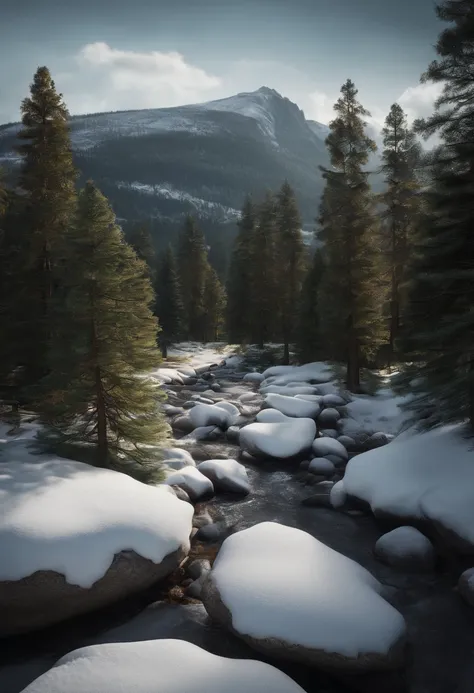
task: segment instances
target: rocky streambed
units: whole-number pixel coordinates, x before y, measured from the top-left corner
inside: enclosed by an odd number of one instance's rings
[[[251,490],[246,497],[223,492],[199,502],[197,516],[204,517],[193,539],[193,555],[212,561],[223,539],[231,533],[270,521],[302,530],[368,569],[383,585],[382,596],[402,614],[407,624],[408,654],[405,665],[400,671],[357,676],[333,675],[299,664],[267,660],[285,671],[309,693],[342,693],[353,690],[395,693],[464,693],[474,690],[474,616],[455,591],[456,578],[442,562],[435,569],[415,572],[392,567],[375,558],[374,547],[382,532],[370,514],[359,509],[342,506],[338,511],[320,499],[316,505],[305,504],[310,496],[328,497],[328,487],[315,485],[320,479],[301,470],[298,463],[264,459],[257,460],[241,453],[234,432],[225,433],[213,426],[195,436],[177,420],[197,399],[238,401],[242,403],[240,424],[253,420],[262,400],[250,397],[258,387],[233,368],[223,365],[209,372],[205,368],[197,375],[205,377],[182,384],[170,383],[168,405],[178,409],[170,412],[177,443],[190,453],[196,462],[212,459],[238,459],[246,468]],[[16,693],[68,651],[91,643],[173,638],[188,640],[214,653],[229,657],[266,659],[241,640],[209,619],[200,601],[188,587],[191,578],[184,569],[172,576],[172,580],[103,610],[59,625],[42,632],[4,640],[0,649],[0,690],[4,693]]]

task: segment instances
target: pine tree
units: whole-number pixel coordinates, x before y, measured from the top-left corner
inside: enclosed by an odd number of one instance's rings
[[[309,264],[303,283],[299,304],[297,334],[297,356],[301,363],[311,362],[322,358],[322,346],[320,321],[319,290],[324,269],[323,254],[321,250],[317,249]]]
[[[474,84],[472,78],[474,70],[474,4],[468,0],[450,1],[438,5],[437,12],[440,19],[451,24],[440,35],[437,44],[438,59],[432,62],[421,80],[443,84],[443,88],[432,117],[416,124],[418,131],[427,137],[437,133],[442,144],[434,154],[432,162],[433,184],[425,195],[427,202],[411,272],[412,281],[410,288],[407,325],[404,331],[403,345],[407,360],[418,357],[416,378],[409,383],[409,392],[414,394],[409,407],[429,428],[442,423],[470,420],[470,429],[474,431],[474,349],[473,345],[474,323],[474,242],[472,231],[474,220]]]
[[[169,244],[163,256],[158,269],[155,287],[156,299],[156,311],[161,329],[159,336],[159,342],[163,357],[167,357],[167,352],[169,345],[180,338],[183,328],[183,305],[181,297],[181,289],[175,259],[171,246]]]
[[[73,164],[68,121],[68,113],[61,94],[57,93],[51,75],[46,67],[39,67],[30,88],[30,96],[24,99],[21,107],[23,128],[19,132],[20,143],[17,148],[23,157],[19,181],[24,203],[20,224],[23,248],[23,291],[21,303],[18,307],[29,326],[29,335],[18,347],[18,358],[30,373],[32,383],[43,375],[46,368],[47,352],[51,335],[51,303],[58,289],[54,277],[56,268],[60,262],[64,236],[68,230],[75,210],[76,200],[75,184],[76,172]]]
[[[352,392],[360,389],[360,370],[364,359],[374,351],[381,338],[381,314],[376,225],[373,200],[367,180],[369,174],[362,168],[367,164],[369,153],[376,149],[376,145],[364,132],[364,117],[370,115],[357,100],[357,91],[352,81],[348,80],[341,88],[341,96],[334,106],[337,116],[330,124],[330,133],[326,140],[332,167],[328,169],[322,169],[326,185],[321,204],[319,224],[321,228],[320,237],[325,243],[324,254],[325,269],[320,290],[321,323],[325,332],[325,342],[336,358],[344,360],[347,365],[347,386]]]
[[[157,322],[150,309],[154,296],[151,284],[144,272],[144,264],[126,242],[106,199],[91,182],[80,194],[77,221],[70,233],[64,250],[66,261],[59,280],[66,290],[66,300],[59,301],[55,307],[56,327],[55,338],[51,355],[50,374],[44,381],[44,393],[39,402],[43,422],[48,426],[47,443],[60,450],[66,445],[93,451],[95,463],[100,466],[120,468],[136,475],[157,469],[153,464],[153,456],[147,445],[158,445],[166,435],[167,427],[158,409],[158,393],[151,381],[142,375],[159,364],[159,353],[156,347]]]
[[[298,310],[304,267],[305,249],[301,232],[301,221],[294,193],[289,183],[285,181],[277,196],[276,227],[276,266],[279,274],[277,283],[278,287],[280,329],[284,345],[284,364],[289,364],[289,345],[295,338]]]
[[[250,256],[251,260],[249,269],[251,302],[248,308],[251,340],[263,349],[265,343],[274,338],[279,318],[279,309],[277,297],[276,240],[276,206],[274,196],[268,191],[258,210],[257,221],[250,245]]]
[[[250,277],[252,240],[255,229],[255,212],[254,205],[249,195],[245,200],[238,225],[239,231],[235,241],[230,263],[227,287],[227,312],[226,319],[229,343],[245,343],[250,337],[249,312],[252,298],[250,294],[251,286],[251,275]]]
[[[188,216],[185,221],[184,227],[180,238],[177,259],[184,311],[184,334],[188,339],[201,340],[203,336],[204,296],[205,284],[208,266],[207,251],[203,235],[192,216]]]
[[[130,244],[135,251],[138,257],[145,262],[149,269],[150,275],[153,279],[155,271],[156,256],[149,226],[143,223],[139,223],[133,227],[128,240]]]
[[[209,265],[208,266],[205,283],[203,304],[204,308],[203,332],[203,340],[207,342],[214,341],[218,341],[219,337],[224,321],[226,302],[226,296],[224,288],[220,281],[216,271]]]
[[[399,335],[401,318],[406,298],[402,288],[411,253],[416,228],[419,221],[420,205],[419,185],[416,175],[416,167],[420,159],[420,148],[415,134],[408,126],[406,116],[402,108],[397,104],[393,104],[382,131],[384,146],[382,157],[382,169],[388,189],[381,195],[381,200],[384,205],[382,232],[382,248],[386,261],[390,284],[389,355],[392,362],[395,352],[395,343]]]

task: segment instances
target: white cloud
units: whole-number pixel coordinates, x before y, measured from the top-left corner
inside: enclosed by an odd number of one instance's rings
[[[315,90],[309,94],[309,106],[305,111],[306,117],[309,119],[315,120],[322,123],[327,124],[334,119],[335,115],[333,108],[336,99],[323,92]]]
[[[400,96],[397,101],[404,110],[410,123],[417,118],[426,117],[432,114],[434,110],[434,104],[436,100],[440,95],[444,86],[439,83],[424,83],[416,86],[407,88]]]
[[[210,74],[204,70],[187,62],[183,55],[174,51],[165,53],[156,51],[144,52],[116,49],[103,42],[86,44],[76,56],[76,69],[67,76],[63,75],[64,92],[72,113],[81,113],[94,111],[168,107],[186,104],[212,98],[214,91],[221,86],[220,78]]]

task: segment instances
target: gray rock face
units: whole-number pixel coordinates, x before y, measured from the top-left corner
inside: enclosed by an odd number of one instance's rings
[[[222,522],[217,522],[203,527],[199,529],[196,535],[195,539],[205,542],[214,543],[222,541],[233,531],[232,527],[229,527]]]
[[[209,573],[211,569],[211,565],[208,559],[195,559],[186,568],[187,572],[194,581]]]
[[[38,571],[22,580],[0,582],[0,637],[10,636],[42,628],[75,616],[100,608],[146,588],[171,574],[179,565],[187,553],[183,548],[163,558],[162,563],[156,564],[132,551],[124,551],[116,555],[106,574],[89,589],[69,584],[61,574],[53,571]]]

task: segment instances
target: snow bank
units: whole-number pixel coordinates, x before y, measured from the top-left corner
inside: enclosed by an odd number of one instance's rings
[[[194,466],[187,466],[178,471],[169,473],[164,483],[168,485],[177,485],[187,492],[192,500],[196,500],[207,494],[212,494],[214,490],[212,482],[205,476]]]
[[[189,546],[192,515],[192,508],[159,486],[147,486],[123,474],[60,458],[38,458],[33,462],[21,462],[17,459],[0,464],[0,581],[19,580],[41,570],[49,570],[63,574],[69,583],[88,589],[107,572],[115,555],[124,550],[131,550],[157,564],[181,546]]]
[[[198,470],[212,481],[215,487],[226,491],[246,493],[250,493],[250,484],[245,466],[233,459],[215,460],[211,459],[203,462],[198,465]]]
[[[301,384],[297,386],[291,385],[266,385],[264,380],[260,389],[260,393],[264,395],[269,394],[274,394],[287,395],[293,397],[300,395],[314,395],[317,391],[315,387],[307,384]]]
[[[396,396],[390,388],[383,388],[374,396],[362,395],[354,395],[352,401],[346,405],[346,409],[348,418],[343,421],[343,432],[350,436],[363,430],[371,434],[375,432],[382,432],[394,435],[398,434],[406,420],[406,416],[401,407],[407,398]]]
[[[255,423],[247,425],[240,430],[239,443],[242,449],[256,456],[266,456],[281,459],[293,457],[309,449],[316,434],[316,423],[310,419],[295,419],[291,422],[271,423]]]
[[[158,639],[138,642],[112,643],[89,646],[72,652],[59,660],[55,666],[24,689],[24,693],[117,693],[121,691],[129,693],[212,693],[304,693],[302,689],[286,675],[270,665],[259,661],[229,659],[212,654],[191,643],[181,640]]]
[[[320,412],[320,406],[318,402],[307,401],[293,397],[277,394],[268,394],[265,398],[265,402],[269,407],[277,410],[289,417],[316,418]]]
[[[459,426],[447,426],[425,433],[404,432],[388,445],[354,457],[347,466],[344,482],[348,493],[369,503],[374,512],[381,511],[405,519],[428,519],[453,532],[474,547],[474,507],[472,491],[474,485],[473,440],[463,439],[463,428]]]
[[[176,469],[180,469],[187,466],[195,466],[195,462],[191,455],[188,451],[181,448],[166,448],[162,450],[163,462],[169,467]]]
[[[208,578],[216,587],[222,601],[232,615],[232,626],[237,632],[260,640],[274,638],[284,643],[355,658],[368,653],[385,654],[404,634],[405,626],[403,617],[379,595],[380,584],[366,569],[302,531],[272,522],[264,522],[230,536],[222,546]]]
[[[235,350],[235,346],[230,345],[218,342],[214,343],[186,342],[174,344],[168,351],[168,359],[177,358],[186,360],[186,365],[196,369],[200,369],[213,364],[219,364],[227,357],[232,355]],[[178,370],[182,367],[180,363]]]

